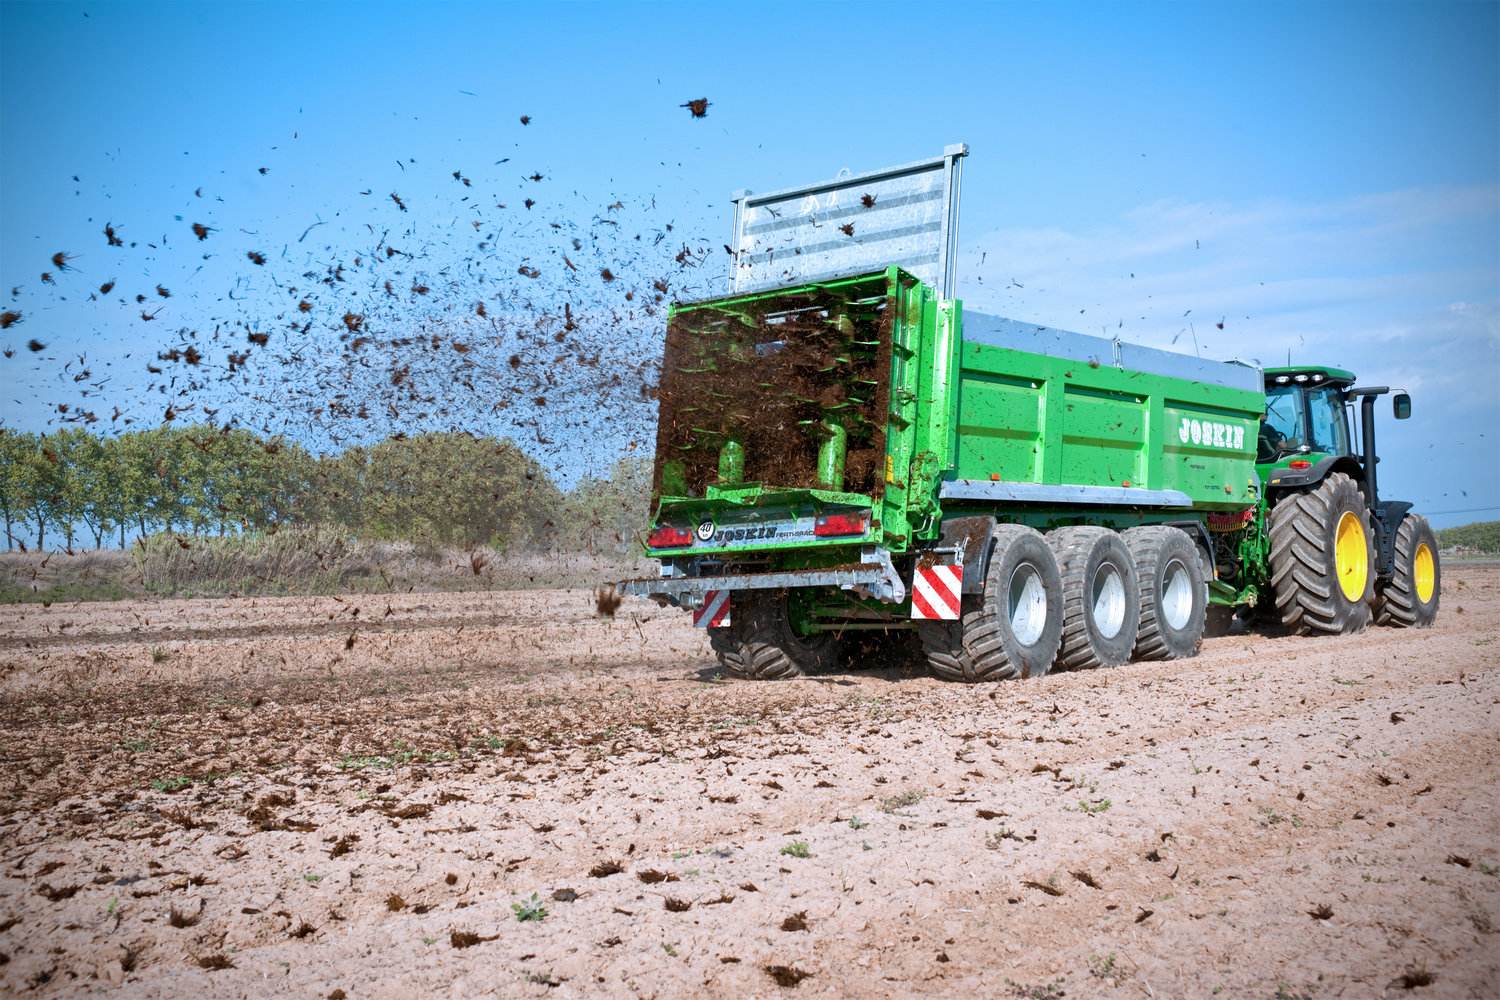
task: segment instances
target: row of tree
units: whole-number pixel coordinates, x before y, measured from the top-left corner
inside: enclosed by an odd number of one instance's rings
[[[606,476],[586,477],[566,493],[536,462],[508,440],[452,432],[393,437],[374,445],[318,456],[292,441],[206,426],[169,426],[102,437],[76,427],[43,435],[0,428],[0,508],[8,548],[43,548],[61,541],[66,547],[119,545],[156,532],[229,535],[297,525],[335,525],[361,538],[514,549],[621,550],[644,519],[650,469],[641,459],[622,458]]]

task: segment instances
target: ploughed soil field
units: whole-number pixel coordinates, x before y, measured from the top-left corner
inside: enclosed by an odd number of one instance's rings
[[[976,687],[940,684],[897,656],[867,657],[868,669],[774,684],[725,682],[686,614],[631,600],[605,619],[584,591],[4,606],[0,615],[0,993],[222,997],[786,995],[1069,997],[1496,997],[1500,979],[1500,568],[1451,566],[1436,629],[1308,640],[1260,632],[1208,640],[1199,658]]]

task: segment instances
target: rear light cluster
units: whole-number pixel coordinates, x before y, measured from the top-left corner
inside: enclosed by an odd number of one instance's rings
[[[1305,459],[1294,459],[1287,464],[1290,469],[1303,470],[1310,468],[1313,462]]]
[[[693,530],[667,525],[662,525],[654,530],[647,539],[647,546],[651,548],[678,548],[690,545],[693,538]]]
[[[868,519],[864,513],[839,513],[819,516],[815,520],[814,535],[818,537],[861,535],[867,531]]]

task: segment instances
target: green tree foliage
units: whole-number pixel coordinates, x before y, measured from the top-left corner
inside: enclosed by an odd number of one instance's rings
[[[29,455],[39,449],[37,435],[0,428],[0,516],[3,516],[7,548],[15,548],[17,541],[17,533],[29,510],[29,502],[26,466]]]
[[[1492,555],[1500,555],[1500,521],[1487,521],[1441,529],[1437,533],[1439,545],[1444,548],[1453,548],[1462,547],[1480,553]]]
[[[436,544],[463,545],[535,546],[548,541],[563,495],[541,468],[509,441],[451,433],[388,439],[368,449],[351,449],[339,456],[324,487],[325,520],[374,537],[418,539]]]
[[[650,467],[639,460],[622,460],[608,479],[588,479],[566,496],[540,466],[509,440],[458,433],[438,433],[388,439],[373,445],[315,457],[295,443],[242,430],[187,425],[169,426],[100,437],[78,427],[43,435],[0,429],[0,514],[5,520],[7,547],[23,546],[23,538],[44,549],[50,531],[71,548],[78,537],[98,547],[164,531],[206,537],[272,531],[289,525],[339,527],[361,538],[509,549],[567,548],[600,551],[624,548],[643,515]]]
[[[585,477],[567,497],[565,523],[574,540],[573,547],[593,553],[624,553],[633,549],[636,534],[647,521],[653,467],[651,460],[635,456],[618,459],[607,478]]]
[[[35,526],[35,546],[38,551],[45,549],[46,532],[49,525],[55,525],[58,515],[68,509],[63,497],[64,475],[62,460],[53,441],[46,436],[32,438],[32,446],[21,453],[16,475],[19,504],[25,518]]]

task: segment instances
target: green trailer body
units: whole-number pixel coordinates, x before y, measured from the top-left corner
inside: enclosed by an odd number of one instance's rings
[[[944,522],[974,514],[1043,528],[1085,523],[1119,527],[1151,523],[1196,524],[1211,566],[1210,516],[1240,527],[1261,498],[1254,466],[1257,423],[1265,405],[1258,371],[990,317],[966,317],[960,301],[941,301],[930,287],[894,266],[881,272],[673,307],[664,358],[651,526],[642,538],[647,554],[663,560],[663,580],[627,582],[626,592],[658,595],[693,608],[714,590],[803,584],[840,588],[853,601],[906,602],[913,559],[944,540]],[[1218,588],[1219,601],[1237,596]]]
[[[1386,386],[1360,386],[1346,369],[1315,365],[1269,369],[1163,351],[966,310],[956,291],[958,195],[967,147],[956,143],[935,158],[766,193],[736,193],[727,296],[671,306],[662,362],[650,525],[640,534],[644,552],[660,561],[659,578],[624,581],[618,589],[691,610],[728,675],[747,679],[779,679],[860,662],[894,631],[911,630],[931,672],[942,679],[977,682],[1196,655],[1207,632],[1272,615],[1297,634],[1349,634],[1375,623],[1424,628],[1435,620],[1441,586],[1435,534],[1407,501],[1383,498],[1378,490],[1375,403],[1390,393],[1396,420],[1410,416],[1410,397]]]

